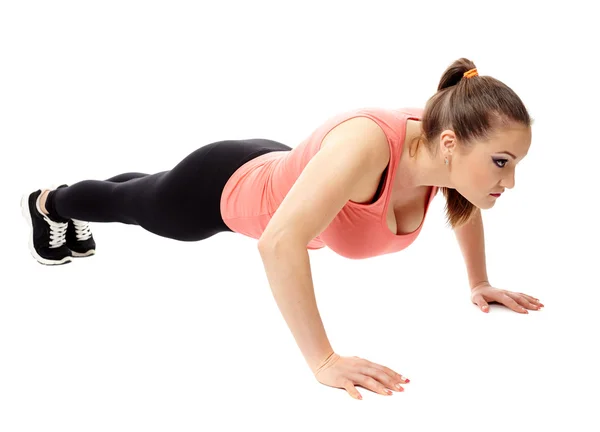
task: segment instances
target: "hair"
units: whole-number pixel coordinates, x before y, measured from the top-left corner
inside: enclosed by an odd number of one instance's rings
[[[477,75],[470,78],[463,77],[464,73],[477,67],[472,61],[465,58],[460,58],[452,63],[442,74],[436,93],[427,101],[422,120],[423,138],[430,154],[435,155],[439,149],[438,140],[441,132],[447,129],[453,130],[458,140],[458,150],[466,155],[476,141],[489,139],[496,129],[514,122],[531,127],[532,121],[522,101],[512,89],[494,77]],[[445,209],[447,221],[453,229],[468,221],[477,208],[455,189],[442,187],[442,192],[446,199]]]

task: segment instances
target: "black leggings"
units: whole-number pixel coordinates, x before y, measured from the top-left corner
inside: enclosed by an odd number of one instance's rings
[[[267,139],[246,139],[242,140],[226,140],[204,145],[187,156],[172,169],[154,174],[147,174],[134,172],[121,174],[106,180],[86,180],[51,191],[47,196],[46,207],[51,219],[58,221],[73,219],[91,222],[117,222],[139,226],[157,235],[183,241],[196,241],[208,238],[219,232],[232,231],[225,225],[220,212],[220,200],[223,188],[230,177],[241,165],[260,155],[274,151],[290,151],[292,147]]]

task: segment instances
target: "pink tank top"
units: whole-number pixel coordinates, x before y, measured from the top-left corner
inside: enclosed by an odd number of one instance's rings
[[[430,204],[438,188],[432,187],[425,209],[423,221],[413,233],[397,235],[388,229],[386,217],[394,177],[404,141],[407,119],[421,120],[423,110],[418,108],[402,109],[361,108],[339,114],[330,118],[296,147],[289,151],[275,151],[254,158],[237,169],[227,182],[221,196],[220,207],[223,220],[232,231],[254,238],[259,239],[273,215],[292,186],[312,157],[318,152],[327,133],[342,122],[357,117],[367,117],[377,122],[387,137],[390,149],[390,160],[385,175],[383,188],[374,202],[361,204],[349,200],[323,232],[308,243],[307,249],[319,249],[326,246],[342,256],[354,259],[362,259],[400,251],[414,242],[422,227]]]

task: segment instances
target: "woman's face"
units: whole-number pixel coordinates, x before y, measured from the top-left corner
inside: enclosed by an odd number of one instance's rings
[[[527,155],[531,142],[531,127],[513,123],[501,129],[497,130],[489,140],[474,143],[468,148],[466,153],[458,147],[452,152],[450,178],[456,190],[474,205],[481,209],[487,209],[493,207],[498,197],[491,194],[500,194],[507,188],[513,188],[515,184],[515,167]]]

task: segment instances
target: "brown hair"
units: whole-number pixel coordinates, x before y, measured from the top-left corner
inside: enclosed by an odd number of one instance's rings
[[[463,77],[464,73],[476,68],[473,62],[465,58],[460,58],[452,63],[445,71],[440,80],[437,91],[427,102],[422,119],[423,138],[430,153],[436,154],[438,148],[437,141],[441,132],[447,129],[453,130],[459,142],[460,153],[467,153],[475,140],[487,140],[497,127],[505,126],[512,121],[531,127],[532,121],[522,101],[512,89],[494,77],[477,75],[470,78]],[[446,215],[448,223],[454,228],[468,221],[476,208],[455,189],[441,188],[446,200]]]

